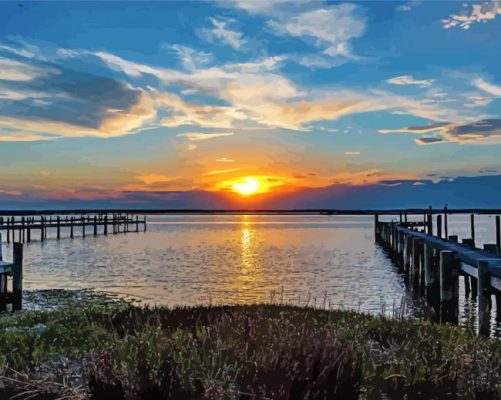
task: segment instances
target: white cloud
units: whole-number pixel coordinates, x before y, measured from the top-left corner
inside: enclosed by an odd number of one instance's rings
[[[237,8],[243,9],[244,10],[251,14],[264,14],[268,15],[272,14],[276,14],[282,6],[289,8],[302,5],[302,4],[311,2],[313,0],[295,0],[291,2],[291,0],[233,0],[230,4]],[[227,4],[230,2],[224,0],[220,2],[223,4]]]
[[[174,51],[181,63],[186,69],[191,70],[202,67],[210,62],[212,58],[212,54],[196,50],[192,48],[178,44],[172,45],[163,44],[162,47]]]
[[[387,83],[395,85],[414,85],[422,87],[428,87],[432,85],[433,80],[428,79],[422,80],[417,80],[412,77],[413,76],[407,75],[402,75],[404,76],[400,76],[385,80]]]
[[[469,29],[473,24],[481,22],[485,23],[495,19],[497,15],[501,14],[501,1],[491,1],[489,2],[485,2],[481,4],[472,4],[470,12],[463,11],[458,14],[452,14],[447,18],[442,20],[442,24],[445,29],[459,27],[465,30]]]
[[[234,21],[232,20],[225,20],[213,18],[211,16],[210,20],[213,26],[212,28],[203,30],[207,35],[207,39],[213,42],[221,42],[230,46],[236,50],[240,49],[247,41],[243,36],[241,32],[228,28],[229,23]]]
[[[361,58],[352,53],[350,41],[364,34],[366,27],[366,22],[365,17],[356,14],[359,9],[357,5],[353,4],[345,3],[324,8],[320,8],[300,13],[286,18],[273,20],[269,21],[269,25],[279,33],[301,38],[310,38],[314,40],[314,45],[322,50],[323,55],[331,58],[342,57],[350,59],[356,59]],[[312,60],[304,59],[304,64],[312,66],[325,66],[318,55],[312,55]]]
[[[40,77],[46,76],[52,74],[56,74],[59,72],[53,68],[41,68],[28,63],[18,61],[2,57],[0,57],[0,80],[15,81],[31,81]]]
[[[222,158],[218,158],[214,161],[218,162],[223,163],[233,163],[234,161],[235,160],[225,157],[220,157]]]
[[[352,156],[355,155],[359,155],[362,153],[359,151],[348,151],[344,152],[344,155]]]
[[[492,95],[497,97],[501,96],[501,86],[495,85],[488,82],[487,82],[481,78],[476,78],[478,79],[473,80],[472,84],[478,88]]]
[[[191,141],[195,141],[208,140],[221,137],[233,136],[234,134],[233,132],[215,133],[205,133],[193,132],[189,132],[187,133],[183,133],[176,135],[179,137],[184,137]]]

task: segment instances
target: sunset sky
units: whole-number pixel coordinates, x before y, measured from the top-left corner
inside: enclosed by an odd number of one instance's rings
[[[98,2],[0,2],[0,207],[102,206],[186,208],[251,207],[382,207],[390,196],[402,206],[449,202],[461,207],[477,201],[480,207],[501,196],[501,2],[445,2],[433,1],[387,2],[270,1],[235,0],[138,3]]]

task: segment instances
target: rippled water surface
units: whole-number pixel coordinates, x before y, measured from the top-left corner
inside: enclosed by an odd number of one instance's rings
[[[93,288],[140,298],[144,301],[169,305],[212,303],[245,303],[275,301],[288,301],[321,305],[341,305],[378,313],[384,303],[388,308],[400,303],[404,293],[403,280],[379,248],[374,247],[372,217],[297,216],[217,216],[199,216],[178,215],[149,217],[147,232],[92,237],[90,227],[85,239],[78,237],[69,240],[67,232],[62,232],[63,239],[58,241],[52,238],[42,243],[36,240],[25,246],[25,286],[29,289],[64,288]]]
[[[378,246],[374,245],[373,218],[368,216],[282,215],[201,215],[148,216],[147,232],[92,236],[92,228],[88,229],[86,238],[69,239],[69,232],[62,231],[63,240],[55,240],[53,231],[45,242],[35,240],[25,246],[25,288],[30,289],[51,289],[56,288],[75,289],[88,288],[106,291],[140,299],[145,302],[169,305],[191,305],[203,303],[244,303],[280,301],[321,306],[341,306],[371,312],[391,311],[401,306],[401,302],[411,303],[406,292],[402,277]],[[477,218],[477,243],[491,242],[494,238],[493,219],[486,216]],[[449,233],[469,237],[469,217],[452,216],[449,225]],[[462,319],[472,318],[471,310],[474,305],[462,299]]]

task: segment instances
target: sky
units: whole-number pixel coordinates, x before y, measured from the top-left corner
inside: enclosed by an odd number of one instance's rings
[[[381,208],[437,205],[495,207],[501,191],[501,2],[407,1],[338,2],[301,0],[217,0],[212,1],[116,2],[0,2],[0,208],[92,207],[161,208]]]

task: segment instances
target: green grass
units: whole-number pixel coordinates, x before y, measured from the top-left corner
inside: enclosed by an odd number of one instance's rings
[[[45,394],[47,399],[58,398],[71,379],[69,375],[76,374],[73,385],[82,384],[83,388],[73,391],[74,398],[112,399],[117,398],[136,399],[379,399],[385,394],[395,399],[501,399],[501,343],[497,340],[476,337],[461,328],[408,319],[393,320],[345,311],[324,311],[286,306],[268,305],[182,308],[173,310],[140,308],[124,303],[103,304],[99,299],[73,302],[51,312],[25,312],[10,316],[0,316],[0,373],[16,381],[1,380],[5,384],[4,395],[21,392],[20,386],[29,393]],[[61,359],[76,366],[71,373],[59,367]],[[60,384],[55,386],[39,381],[44,377]]]

